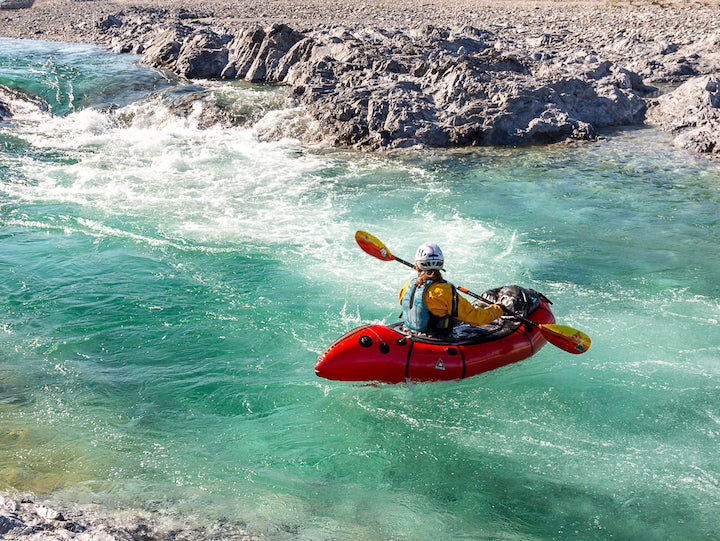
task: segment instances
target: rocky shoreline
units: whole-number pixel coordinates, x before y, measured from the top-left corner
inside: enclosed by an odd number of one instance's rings
[[[243,525],[217,524],[190,526],[181,517],[172,517],[138,510],[112,515],[99,506],[85,506],[81,509],[65,504],[59,507],[53,502],[44,501],[30,495],[18,496],[0,493],[0,539],[9,540],[54,541],[65,540],[88,541],[198,541],[210,539],[220,541],[262,541],[264,535],[249,533]]]
[[[117,52],[141,53],[145,64],[191,79],[240,79],[256,83],[288,85],[290,92],[287,106],[302,107],[320,127],[306,139],[326,139],[338,146],[369,150],[415,147],[442,147],[476,145],[518,145],[594,139],[603,128],[652,123],[676,135],[677,144],[697,152],[720,153],[720,126],[717,90],[720,80],[720,10],[717,6],[675,5],[616,6],[610,4],[546,2],[532,5],[502,4],[407,2],[408,12],[397,24],[389,24],[398,12],[389,4],[359,5],[348,12],[344,24],[302,17],[303,24],[274,22],[264,13],[279,5],[267,2],[258,22],[238,17],[248,6],[241,2],[230,16],[226,5],[195,4],[190,10],[181,2],[142,3],[46,0],[25,9],[0,11],[0,35],[25,37],[33,24],[38,37],[104,44]],[[71,12],[72,18],[43,16],[43,8]],[[296,8],[319,7],[323,2],[308,2]],[[428,9],[428,17],[413,18]]]

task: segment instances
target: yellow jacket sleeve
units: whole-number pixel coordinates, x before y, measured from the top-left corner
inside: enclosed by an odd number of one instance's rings
[[[474,326],[481,326],[491,322],[503,315],[503,310],[501,306],[497,304],[485,307],[477,307],[458,294],[458,312],[457,319]],[[441,317],[451,315],[453,298],[452,287],[449,283],[433,283],[426,290],[424,299],[427,307],[432,313]]]

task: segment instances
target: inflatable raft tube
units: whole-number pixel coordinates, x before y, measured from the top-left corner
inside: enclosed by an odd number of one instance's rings
[[[316,375],[329,380],[395,383],[406,381],[438,381],[463,379],[526,359],[539,351],[547,343],[537,327],[508,318],[503,318],[483,327],[474,327],[464,324],[457,326],[447,340],[442,341],[410,333],[400,323],[392,325],[364,325],[349,332],[334,342],[319,358],[315,366]],[[538,324],[553,324],[555,320],[548,301],[542,294],[514,285],[485,292],[482,296],[490,302],[501,302],[515,311]]]

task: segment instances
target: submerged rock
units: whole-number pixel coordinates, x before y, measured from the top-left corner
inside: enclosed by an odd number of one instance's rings
[[[11,119],[18,114],[18,109],[23,110],[28,108],[47,112],[49,109],[47,102],[37,95],[33,94],[28,90],[10,88],[0,84],[0,121],[6,121]]]
[[[0,121],[4,121],[12,117],[12,114],[8,105],[6,104],[0,99]]]
[[[720,74],[692,78],[680,86],[674,91],[655,100],[648,114],[648,122],[657,125],[663,129],[676,135],[675,142],[678,146],[700,153],[713,153],[720,154]]]

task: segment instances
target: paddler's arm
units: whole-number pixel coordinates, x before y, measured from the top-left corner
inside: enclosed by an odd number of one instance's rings
[[[474,326],[481,326],[491,322],[503,315],[503,309],[499,304],[495,304],[488,306],[475,306],[458,294],[458,312],[457,319]],[[451,314],[452,308],[452,286],[447,283],[433,283],[427,289],[425,295],[425,303],[429,310],[434,314],[443,317]]]

